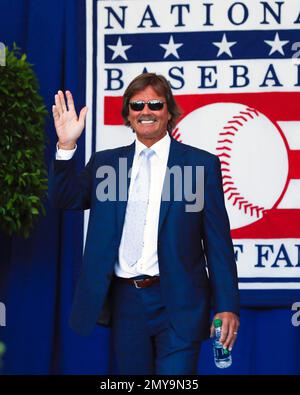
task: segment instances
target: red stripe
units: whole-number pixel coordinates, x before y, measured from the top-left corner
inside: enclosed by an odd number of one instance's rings
[[[274,122],[279,121],[296,121],[300,120],[300,112],[299,108],[300,96],[300,92],[281,92],[273,93],[269,92],[267,93],[251,93],[209,94],[181,95],[175,96],[177,102],[181,109],[183,114],[181,117],[182,118],[199,107],[209,104],[220,102],[240,103],[254,108],[266,115],[271,120]],[[104,100],[105,111],[104,112],[104,125],[123,125],[123,120],[121,115],[122,103],[122,96],[114,97],[106,96]]]
[[[109,97],[109,96],[104,98],[104,125],[120,125],[124,124],[123,118],[122,118],[121,114],[122,106],[122,102],[123,98],[119,96],[117,97]]]
[[[241,239],[245,238],[250,239],[257,239],[261,238],[265,239],[286,238],[300,238],[300,209],[273,209],[265,212],[263,218],[258,221],[246,226],[231,231],[231,235],[233,239]]]
[[[289,178],[294,179],[300,179],[300,150],[290,150],[289,153]]]

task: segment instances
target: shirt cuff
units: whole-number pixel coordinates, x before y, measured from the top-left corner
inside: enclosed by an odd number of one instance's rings
[[[77,145],[75,145],[75,148],[71,150],[66,150],[58,148],[58,143],[56,146],[56,160],[70,160],[73,156],[77,148]]]

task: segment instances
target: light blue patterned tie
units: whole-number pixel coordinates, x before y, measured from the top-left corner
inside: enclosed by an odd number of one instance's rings
[[[152,149],[147,148],[140,152],[140,165],[139,170],[134,180],[127,205],[124,227],[124,233],[123,256],[126,262],[130,266],[135,265],[142,255],[144,231],[148,206],[151,174],[151,166],[150,159],[154,152]]]

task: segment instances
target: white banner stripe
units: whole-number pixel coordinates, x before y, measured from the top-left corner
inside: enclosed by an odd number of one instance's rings
[[[286,290],[291,290],[300,289],[300,283],[268,283],[258,282],[255,282],[251,283],[239,283],[239,289],[242,290],[257,290],[272,289],[281,290],[279,289]]]
[[[299,29],[299,24],[295,23],[300,13],[300,5],[298,0],[290,0],[283,2],[282,6],[279,6],[276,1],[270,0],[266,2],[259,0],[244,0],[240,2],[233,0],[211,1],[189,0],[152,0],[147,2],[138,0],[122,1],[98,1],[103,16],[103,20],[100,28],[101,32],[118,33],[140,33],[148,29],[153,33],[169,31],[177,32],[194,31],[217,31],[234,30],[238,31],[249,30],[266,30]]]

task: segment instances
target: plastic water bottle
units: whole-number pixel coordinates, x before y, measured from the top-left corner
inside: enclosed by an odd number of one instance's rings
[[[215,319],[214,321],[215,335],[213,339],[213,345],[214,359],[215,365],[219,368],[225,368],[229,367],[232,363],[232,360],[231,353],[228,349],[224,349],[222,344],[220,341],[221,334],[222,320],[220,319]]]

